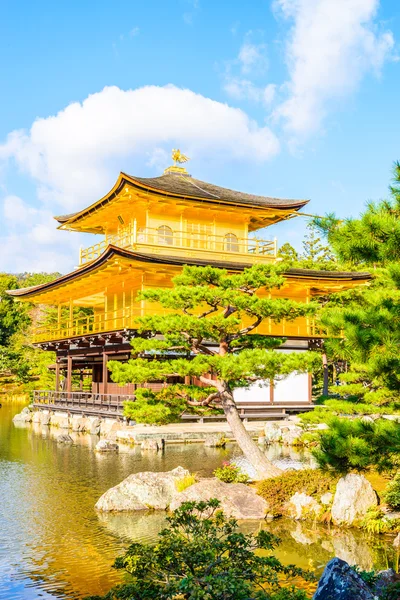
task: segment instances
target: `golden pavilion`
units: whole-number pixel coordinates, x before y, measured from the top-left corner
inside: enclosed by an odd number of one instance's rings
[[[130,353],[130,339],[135,335],[136,317],[166,310],[151,303],[136,300],[139,290],[171,286],[171,279],[186,265],[211,265],[237,272],[256,263],[277,262],[277,241],[256,237],[254,233],[271,225],[296,216],[309,200],[283,199],[238,192],[195,179],[180,164],[188,159],[178,151],[174,151],[175,165],[167,168],[161,176],[152,178],[135,177],[121,172],[111,191],[89,206],[75,213],[56,217],[59,229],[96,234],[93,245],[79,251],[79,267],[51,282],[28,288],[8,291],[13,297],[40,305],[57,306],[58,320],[53,326],[37,327],[33,341],[42,348],[56,352],[56,389],[35,392],[36,405],[64,406],[75,412],[96,412],[97,405],[120,414],[123,400],[134,395],[134,384],[121,387],[111,381],[107,367],[108,359],[128,361]],[[291,269],[286,274],[286,284],[273,295],[307,302],[313,295],[331,293],[365,283],[369,278],[369,274]],[[287,339],[283,348],[299,351],[307,350],[309,341],[321,337],[311,318],[300,318],[290,323],[263,321],[256,333]],[[271,386],[266,402],[274,401],[289,402],[295,386],[298,399],[300,381],[290,383],[290,379],[280,387]],[[75,372],[90,374],[91,381],[88,393],[73,387]],[[309,402],[312,398],[309,378],[305,375],[303,400]],[[86,316],[74,318],[75,307],[90,308]]]

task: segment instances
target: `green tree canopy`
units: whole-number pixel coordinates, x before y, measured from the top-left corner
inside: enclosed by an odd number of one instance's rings
[[[296,302],[288,299],[260,296],[261,289],[269,292],[282,286],[285,281],[284,275],[285,265],[256,265],[238,274],[229,274],[226,270],[209,267],[184,267],[182,273],[174,278],[172,288],[147,290],[140,294],[139,299],[156,303],[169,312],[139,319],[139,336],[131,341],[134,358],[126,363],[115,361],[109,363],[113,380],[121,384],[131,382],[166,381],[172,376],[183,378],[196,377],[208,390],[203,398],[192,398],[188,389],[187,402],[194,406],[212,406],[222,408],[240,447],[261,477],[274,476],[279,470],[271,465],[244,428],[235,405],[233,392],[235,388],[249,385],[258,380],[272,379],[296,371],[311,371],[317,359],[313,353],[283,353],[273,350],[282,342],[255,333],[256,328],[267,318],[276,323],[284,319],[290,321],[300,317],[314,314],[316,307],[313,303]],[[186,386],[182,382],[181,391]]]

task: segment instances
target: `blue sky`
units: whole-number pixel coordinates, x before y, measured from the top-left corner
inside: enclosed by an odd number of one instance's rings
[[[76,265],[78,245],[91,243],[77,234],[57,231],[52,216],[81,209],[109,191],[120,170],[143,176],[159,175],[170,162],[170,150],[177,146],[191,157],[189,171],[197,178],[243,191],[282,197],[311,198],[308,210],[316,215],[334,211],[341,216],[358,215],[366,201],[386,196],[393,161],[399,158],[400,120],[398,115],[399,75],[400,3],[393,0],[253,0],[249,3],[202,0],[86,2],[3,1],[0,11],[0,76],[2,84],[0,120],[0,191],[1,243],[0,270],[14,271],[69,270]],[[266,238],[276,234],[280,244],[289,241],[299,248],[306,220],[299,218],[263,232]]]

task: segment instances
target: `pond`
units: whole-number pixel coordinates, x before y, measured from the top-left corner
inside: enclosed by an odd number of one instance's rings
[[[81,434],[73,446],[58,445],[51,430],[29,425],[17,427],[12,424],[12,416],[21,410],[21,406],[4,405],[0,410],[0,599],[27,600],[63,598],[78,599],[90,594],[105,593],[120,577],[111,567],[114,558],[126,548],[131,540],[151,542],[164,524],[164,513],[97,515],[93,506],[103,492],[115,485],[131,473],[148,470],[165,471],[180,465],[203,476],[208,475],[225,460],[239,453],[233,444],[225,450],[206,448],[201,444],[171,445],[162,453],[142,452],[140,448],[122,448],[119,455],[100,455],[92,451],[99,438]],[[322,526],[314,527],[280,519],[272,522],[247,523],[242,527],[249,532],[263,526],[280,536],[282,543],[276,553],[284,562],[314,569],[319,573],[328,560],[335,554],[351,562],[357,562],[364,568],[386,568],[397,560],[389,537],[371,536],[352,530],[331,530]],[[269,448],[269,456],[295,467],[310,459],[305,455],[278,446]]]

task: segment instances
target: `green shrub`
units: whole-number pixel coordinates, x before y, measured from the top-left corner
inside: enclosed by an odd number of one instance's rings
[[[214,476],[220,480],[226,483],[248,483],[249,479],[248,475],[242,472],[241,472],[240,468],[233,463],[223,463],[222,467],[216,469],[213,473]]]
[[[269,512],[275,516],[284,515],[284,505],[296,492],[308,494],[318,500],[320,496],[327,492],[334,492],[337,480],[330,475],[319,470],[309,469],[303,470],[289,471],[277,477],[259,482],[257,486],[257,493],[265,499],[269,504]]]
[[[219,508],[219,500],[213,499],[207,502],[186,502],[169,517],[167,528],[160,532],[157,542],[153,545],[133,543],[124,555],[118,558],[113,566],[128,573],[126,581],[109,592],[104,597],[94,596],[86,600],[154,600],[158,599],[171,600],[183,599],[246,600],[253,598],[260,600],[307,600],[307,595],[304,591],[287,586],[291,579],[301,577],[307,580],[315,580],[312,575],[292,565],[285,566],[271,553],[279,542],[278,538],[262,529],[255,536],[238,532],[237,520],[226,518]]]
[[[318,445],[319,439],[319,432],[317,431],[309,431],[311,432],[306,432],[302,434],[300,438],[297,441],[306,446],[313,446]]]
[[[382,419],[371,422],[361,419],[351,419],[334,417],[328,423],[330,429],[320,432],[320,446],[312,451],[321,469],[329,469],[335,472],[344,474],[353,471],[363,472],[372,468],[380,472],[390,472],[399,465],[400,457],[400,427],[398,423]]]
[[[298,415],[302,422],[305,426],[310,425],[314,425],[322,423],[326,423],[334,414],[333,412],[321,406],[315,406],[314,410]]]
[[[369,533],[374,534],[379,534],[386,533],[392,530],[393,526],[389,519],[386,518],[384,512],[379,508],[373,507],[368,510],[365,517],[361,522],[361,527]]]
[[[175,487],[178,492],[182,492],[189,487],[195,483],[196,483],[197,479],[195,474],[190,474],[178,480],[175,480]]]
[[[378,575],[373,571],[366,571],[357,566],[352,566],[352,568],[360,577],[368,587],[372,589],[374,586],[378,578]]]
[[[400,473],[397,473],[393,480],[389,483],[383,495],[385,502],[392,508],[396,510],[400,509]]]
[[[380,595],[380,600],[398,600],[400,597],[400,582],[395,582],[397,583],[389,584],[383,591],[381,597]]]

